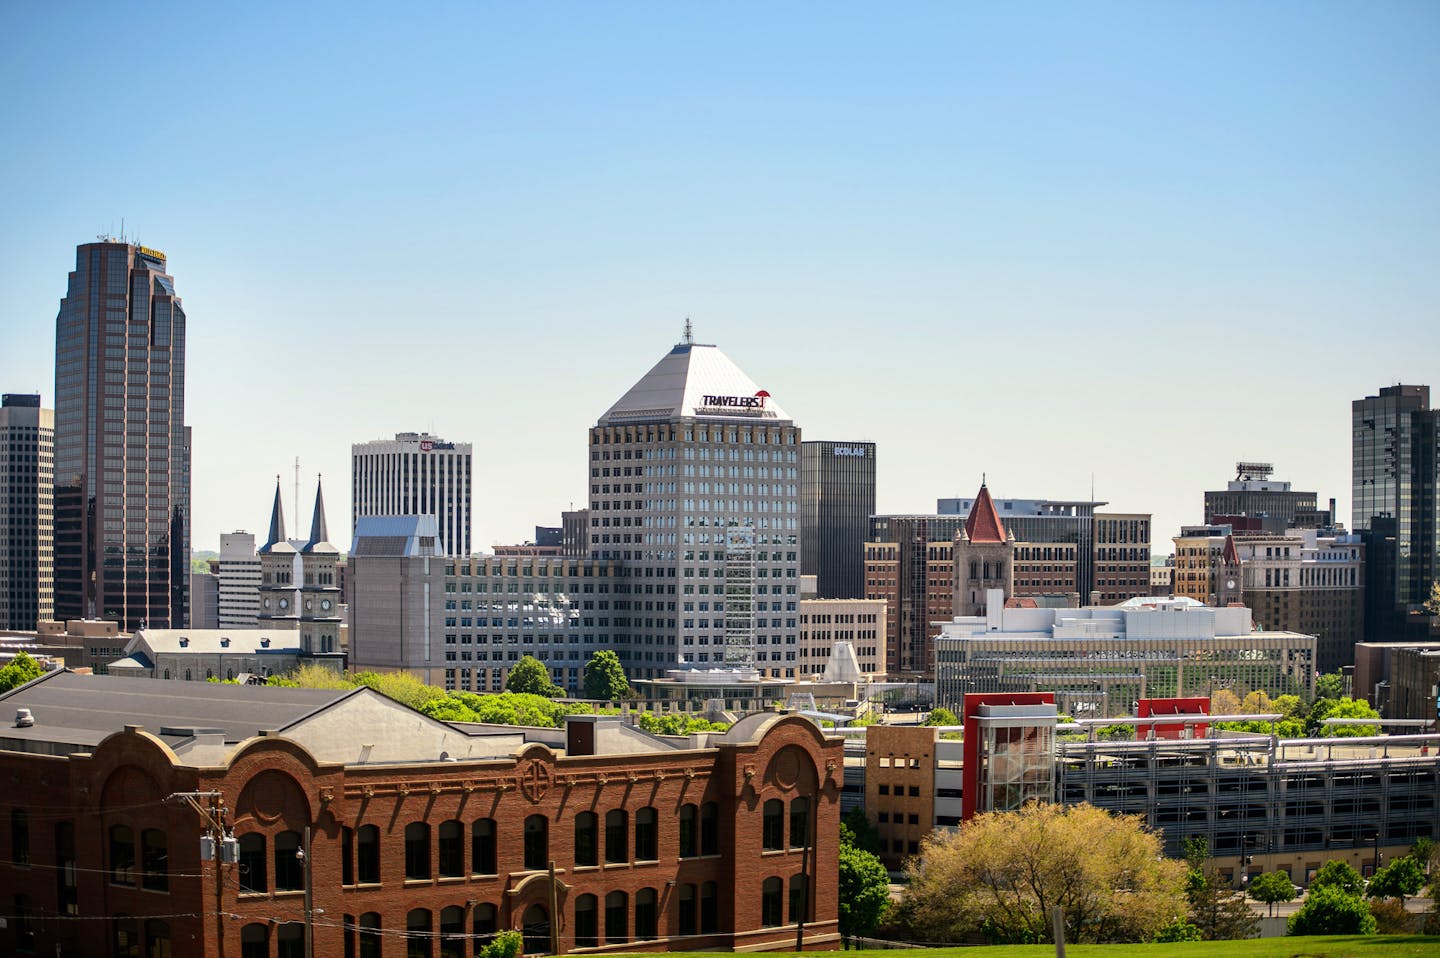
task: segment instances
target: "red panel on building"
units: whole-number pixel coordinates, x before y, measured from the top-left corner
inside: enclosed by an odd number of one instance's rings
[[[1142,698],[1138,700],[1137,715],[1141,717],[1186,715],[1209,716],[1210,700],[1206,697]],[[1136,723],[1136,740],[1149,739],[1153,730],[1153,738],[1177,740],[1185,737],[1198,738],[1207,736],[1208,723],[1198,722],[1192,725],[1176,723]],[[1186,728],[1192,730],[1187,737]]]
[[[962,822],[975,816],[979,790],[980,742],[978,711],[981,705],[1001,706],[1054,704],[1054,694],[1047,692],[1028,693],[968,693],[964,696],[962,721],[964,726],[962,784]]]

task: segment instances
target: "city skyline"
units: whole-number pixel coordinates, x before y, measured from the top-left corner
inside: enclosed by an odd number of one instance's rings
[[[1440,10],[1414,5],[1158,9],[1118,4],[1015,12],[922,5],[878,15],[861,9],[729,7],[723,15],[649,7],[510,11],[436,10],[349,18],[304,11],[278,39],[258,11],[250,22],[213,11],[3,10],[0,77],[21,93],[0,118],[8,139],[32,145],[2,158],[9,229],[0,240],[0,387],[54,404],[54,322],[76,247],[111,229],[166,252],[190,313],[186,423],[194,428],[192,549],[217,549],[221,532],[263,529],[278,472],[290,507],[297,455],[303,507],[316,472],[326,476],[332,519],[350,514],[350,444],[421,429],[476,446],[473,543],[518,542],[586,498],[585,432],[694,318],[697,341],[717,344],[803,424],[805,440],[876,441],[878,513],[932,513],[937,497],[972,495],[983,472],[997,497],[1090,499],[1109,501],[1108,511],[1151,513],[1158,552],[1244,458],[1275,462],[1277,475],[1350,516],[1349,402],[1393,383],[1436,383],[1440,129],[1440,67],[1430,55]],[[115,62],[107,50],[139,48],[162,27],[181,42],[169,58]],[[162,106],[163,122],[136,122],[131,102],[142,91]],[[121,144],[128,161],[96,166],[90,142]],[[512,454],[528,466],[523,482],[486,465]]]

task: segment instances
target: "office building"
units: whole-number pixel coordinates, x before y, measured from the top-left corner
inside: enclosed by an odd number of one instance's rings
[[[1063,712],[1080,718],[1124,715],[1139,698],[1206,694],[1225,687],[1241,698],[1250,691],[1263,690],[1272,697],[1284,694],[1313,694],[1316,665],[1315,636],[1283,631],[1254,631],[1250,610],[1242,606],[1212,608],[1190,599],[1135,598],[1116,606],[1071,609],[1006,607],[995,589],[984,616],[958,617],[943,625],[936,639],[936,701],[940,705],[957,711],[968,693],[1050,692]]]
[[[1019,543],[1072,547],[1074,558],[1074,591],[1079,593],[1084,601],[1088,601],[1095,586],[1095,510],[1106,503],[1097,501],[998,499],[993,502],[1006,528]],[[979,496],[972,498],[948,498],[937,500],[937,511],[943,516],[953,515],[968,516]]]
[[[852,657],[858,674],[852,680],[859,681],[861,675],[882,676],[886,673],[884,640],[885,606],[883,600],[861,599],[828,599],[815,596],[814,576],[802,576],[798,642],[796,648],[772,649],[757,660],[757,668],[763,675],[773,678],[815,677],[826,674],[838,643],[844,643],[849,651],[841,650],[842,661],[836,668],[843,670]]]
[[[1091,595],[1081,599],[1092,604],[1108,605],[1151,594],[1151,514],[1097,513],[1094,518],[1094,589]]]
[[[1236,479],[1229,481],[1226,490],[1204,492],[1204,523],[1209,524],[1225,521],[1222,517],[1246,516],[1262,519],[1262,531],[1274,533],[1283,531],[1297,525],[1304,525],[1317,511],[1317,493],[1293,490],[1291,482],[1272,480],[1274,469],[1271,463],[1253,462],[1236,462]]]
[[[53,618],[53,541],[54,411],[41,407],[40,395],[6,394],[0,400],[0,505],[5,506],[0,515],[0,630],[35,630],[37,622]]]
[[[191,474],[189,438],[184,424],[186,317],[162,252],[125,242],[104,241],[80,245],[56,322],[55,465],[55,617],[62,620],[104,617],[131,631],[141,626],[180,627],[188,621]]]
[[[219,603],[220,599],[219,578],[216,572],[191,572],[190,577],[190,599],[189,628],[198,629],[219,629]]]
[[[757,649],[794,646],[798,628],[800,430],[786,411],[715,346],[696,343],[686,336],[600,417],[589,433],[590,555],[622,564],[635,589],[628,603],[629,642],[616,650],[632,678],[659,678],[671,667],[754,669]]]
[[[879,515],[871,519],[870,540],[865,543],[866,597],[886,601],[885,657],[891,677],[922,677],[933,673],[931,624],[953,617],[953,540],[966,521],[967,515]]]
[[[229,629],[253,629],[257,625],[260,608],[261,562],[256,552],[254,534],[243,531],[221,534],[219,556],[215,563],[218,586],[216,628]]]
[[[444,554],[466,556],[472,553],[471,528],[472,504],[472,444],[450,442],[428,433],[398,432],[394,439],[357,443],[352,446],[352,513],[351,534],[361,516],[436,515]]]
[[[869,520],[876,507],[876,445],[871,441],[806,441],[801,444],[800,505],[802,557],[801,574],[816,576],[818,598],[856,599],[865,597],[864,545],[869,533]]]
[[[1430,388],[1424,385],[1393,385],[1352,403],[1352,527],[1364,536],[1371,568],[1368,580],[1374,611],[1371,639],[1403,638],[1406,614],[1428,599],[1431,587],[1440,575],[1440,452],[1440,411],[1429,408]]]
[[[693,740],[652,736],[612,716],[572,716],[561,729],[452,727],[365,688],[325,690],[91,676],[60,671],[0,697],[9,715],[26,708],[38,719],[32,727],[9,730],[0,748],[0,777],[31,783],[0,798],[0,879],[8,919],[0,929],[0,953],[51,955],[470,955],[498,930],[522,931],[526,956],[591,951],[788,951],[838,948],[838,843],[843,742],[800,715],[758,714]]]
[[[562,553],[568,557],[585,557],[589,555],[589,509],[562,511]]]

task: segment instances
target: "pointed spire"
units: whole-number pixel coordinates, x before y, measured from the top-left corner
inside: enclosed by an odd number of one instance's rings
[[[321,478],[317,473],[317,489],[309,539],[306,544],[304,551],[312,551],[317,544],[328,543],[328,537],[324,512],[323,491]]]
[[[1234,539],[1233,534],[1227,534],[1225,541],[1222,560],[1224,565],[1228,566],[1239,567],[1241,562]]]
[[[964,526],[964,531],[971,542],[981,542],[998,543],[1006,541],[1006,533],[987,487],[982,480],[982,484]]]
[[[269,552],[276,543],[284,542],[286,537],[281,495],[280,478],[277,474],[276,488],[267,540],[259,552]]]

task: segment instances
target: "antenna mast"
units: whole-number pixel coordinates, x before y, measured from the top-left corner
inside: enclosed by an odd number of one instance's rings
[[[295,505],[294,510],[295,521],[298,525],[300,521],[299,500],[300,491],[299,487],[300,475],[300,458],[296,456],[294,466],[295,473],[294,496]]]
[[[684,325],[684,343],[687,345],[693,345],[694,341],[692,323],[689,317],[686,317]]]

